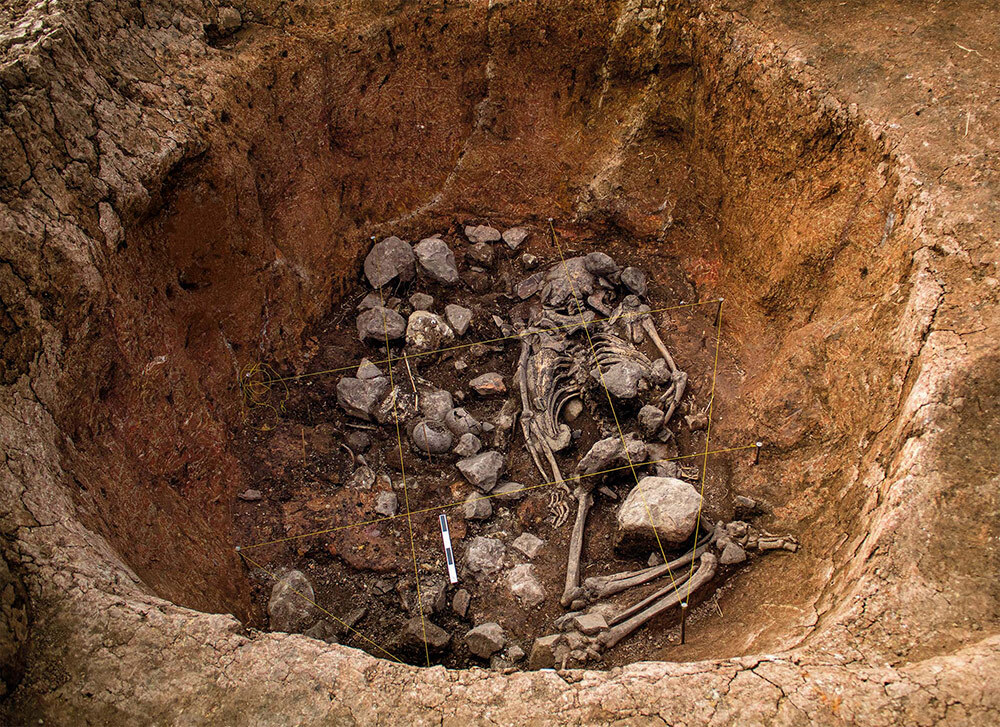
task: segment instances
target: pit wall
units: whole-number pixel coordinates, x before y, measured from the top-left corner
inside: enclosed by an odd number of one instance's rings
[[[945,484],[937,437],[958,425],[929,423],[949,368],[918,360],[943,294],[928,200],[899,178],[881,132],[796,73],[792,82],[780,71],[779,52],[725,13],[579,4],[555,12],[521,3],[449,9],[418,21],[416,15],[355,8],[317,17],[301,6],[243,8],[249,21],[223,52],[207,44],[199,21],[215,14],[196,2],[114,7],[97,2],[29,8],[27,29],[5,30],[0,237],[4,338],[2,525],[36,605],[29,684],[10,708],[63,721],[237,722],[239,710],[268,707],[274,715],[360,719],[372,712],[454,717],[493,699],[501,716],[523,702],[531,714],[590,720],[700,704],[689,675],[775,715],[792,694],[805,711],[829,709],[799,667],[811,664],[857,717],[904,715],[996,663],[997,644],[956,628],[924,651],[965,650],[901,669],[842,666],[873,651],[905,657],[944,616],[938,601],[964,597],[984,587],[969,567],[943,586],[943,549],[913,569],[905,552],[934,517],[931,505]],[[246,584],[230,549],[228,504],[241,479],[226,448],[226,432],[241,416],[235,376],[248,362],[276,360],[294,367],[304,325],[327,311],[354,276],[367,234],[411,233],[473,213],[501,222],[581,214],[672,244],[708,296],[722,293],[745,375],[732,375],[738,397],[719,413],[723,437],[764,432],[776,456],[746,477],[745,492],[770,498],[777,522],[804,521],[805,577],[832,580],[789,624],[767,625],[746,647],[785,646],[812,633],[806,644],[847,655],[821,667],[806,654],[691,665],[642,664],[568,685],[553,674],[512,676],[398,669],[343,648],[323,651],[303,637],[242,635],[235,620],[178,609],[247,613]],[[413,89],[413,69],[426,67],[438,86],[396,102],[372,89]],[[989,590],[969,602],[986,623],[996,602]],[[382,63],[394,71],[357,86],[361,73]],[[432,117],[430,141],[402,131]],[[374,697],[351,686],[375,678],[386,686]],[[860,350],[882,365],[851,370]],[[946,511],[952,528],[969,517],[954,505]],[[707,214],[718,223],[716,235],[699,234]],[[653,185],[638,160],[654,156]],[[335,704],[319,683],[341,685]],[[931,603],[916,619],[914,599]]]

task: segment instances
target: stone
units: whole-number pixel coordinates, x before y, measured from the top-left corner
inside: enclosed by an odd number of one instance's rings
[[[454,407],[453,397],[448,390],[432,388],[421,391],[419,405],[420,413],[429,420],[443,422],[446,416]]]
[[[463,408],[459,407],[453,409],[445,415],[444,423],[457,437],[467,433],[479,434],[482,430],[481,424],[470,414]]]
[[[524,253],[521,257],[522,264],[526,269],[531,270],[537,268],[540,263],[540,259],[536,256],[530,253]]]
[[[434,303],[434,298],[430,295],[422,293],[416,293],[410,296],[409,301],[414,310],[422,310],[429,311],[432,307]]]
[[[468,258],[486,268],[492,267],[495,259],[495,254],[492,246],[483,242],[473,244],[469,247],[466,254]]]
[[[526,227],[515,227],[506,230],[502,234],[502,238],[511,250],[516,250],[527,238],[531,233]]]
[[[382,298],[377,292],[369,292],[362,300],[357,307],[356,310],[360,312],[376,307],[382,307]]]
[[[398,500],[397,495],[393,492],[380,492],[376,499],[375,510],[376,513],[387,517],[392,517],[396,515],[398,511]]]
[[[375,420],[382,425],[394,425],[396,421],[403,423],[417,415],[417,397],[410,387],[408,381],[404,389],[398,385],[394,387],[378,406],[374,413]]]
[[[533,608],[544,602],[546,596],[544,588],[538,578],[533,565],[529,564],[521,564],[514,567],[507,576],[507,584],[513,595],[526,607]]]
[[[523,533],[512,542],[512,547],[530,559],[533,559],[540,551],[544,545],[544,541],[531,533]]]
[[[590,374],[598,383],[603,385],[613,397],[622,400],[629,400],[638,397],[640,384],[646,371],[643,365],[634,360],[626,359],[601,370],[595,367]]]
[[[415,273],[415,258],[414,249],[406,242],[397,237],[391,236],[375,244],[364,261],[364,272],[371,286],[375,288],[380,288],[397,278],[401,282],[408,282],[414,279]]]
[[[665,562],[660,552],[655,551],[650,554],[647,560],[647,565],[650,567],[654,567],[660,565]]]
[[[273,586],[268,604],[269,623],[271,630],[292,633],[301,633],[316,621],[316,608],[309,602],[315,600],[314,590],[310,582],[301,571],[291,570],[279,579]]]
[[[451,449],[454,439],[452,433],[443,423],[427,419],[423,419],[414,424],[410,432],[410,439],[416,449],[426,454],[445,454]]]
[[[672,379],[672,375],[668,364],[664,359],[658,358],[653,363],[650,369],[650,373],[649,377],[652,383],[662,386],[668,384]]]
[[[445,315],[449,324],[457,336],[463,336],[467,331],[472,320],[473,314],[470,309],[460,305],[454,304],[449,304],[445,306]]]
[[[420,241],[414,248],[417,263],[422,274],[439,283],[446,285],[453,285],[459,281],[459,275],[454,254],[446,243],[438,238],[428,238]]]
[[[720,565],[733,565],[741,563],[747,559],[746,551],[737,543],[730,541],[725,546],[719,559]]]
[[[504,653],[508,661],[515,663],[524,659],[526,655],[524,651],[520,646],[514,644],[509,646],[505,649]]]
[[[638,414],[638,419],[639,429],[643,436],[650,437],[655,435],[663,424],[665,416],[664,412],[660,409],[651,405],[644,405],[640,410]]]
[[[589,636],[593,636],[609,627],[604,616],[598,613],[587,613],[575,616],[571,622],[574,628],[584,635]]]
[[[687,415],[684,418],[685,424],[690,431],[702,431],[708,428],[708,417],[707,412],[703,411]]]
[[[470,387],[481,396],[490,396],[504,394],[507,390],[503,376],[496,372],[488,372],[474,378],[470,382]]]
[[[382,377],[383,375],[382,371],[368,359],[364,358],[359,365],[356,374],[356,378],[366,380]]]
[[[631,433],[625,436],[625,443],[628,449],[628,457],[622,446],[621,437],[617,434],[598,441],[591,448],[578,464],[578,473],[583,474],[592,474],[610,469],[615,467],[628,465],[630,460],[633,465],[646,460],[648,454],[645,444]]]
[[[358,418],[371,421],[378,405],[389,391],[389,381],[385,378],[376,378],[364,380],[350,377],[343,377],[338,383],[336,389],[338,405],[349,415]]]
[[[482,658],[487,659],[504,647],[505,637],[503,629],[496,622],[488,622],[479,625],[467,632],[464,639],[466,645],[471,653]]]
[[[347,486],[353,489],[369,489],[375,484],[375,474],[373,470],[367,466],[361,466],[354,471],[347,483]]]
[[[447,607],[447,584],[443,581],[436,581],[428,582],[424,581],[421,586],[420,593],[420,611],[426,615],[442,612]]]
[[[499,451],[491,450],[460,460],[457,464],[458,469],[468,482],[483,492],[490,492],[496,484],[505,464],[503,456]]]
[[[562,417],[566,422],[570,423],[576,420],[582,412],[584,407],[582,400],[578,397],[574,397],[566,402],[561,413]]]
[[[406,322],[401,315],[397,312],[381,306],[376,306],[362,312],[357,318],[356,325],[359,337],[363,341],[373,341],[384,345],[387,338],[391,341],[401,338],[406,332]]]
[[[491,494],[497,499],[502,501],[509,502],[518,501],[523,498],[526,492],[526,488],[523,484],[516,482],[506,482],[494,488]]]
[[[505,549],[502,542],[493,538],[478,536],[470,541],[466,549],[465,566],[473,573],[484,575],[492,575],[502,568]]]
[[[469,457],[478,453],[482,448],[482,444],[479,438],[475,435],[467,432],[460,437],[458,443],[452,451],[460,457]]]
[[[655,528],[661,542],[673,545],[681,544],[691,536],[695,527],[702,498],[691,484],[678,479],[650,476],[646,476],[631,490],[618,511],[617,520],[619,532],[619,541],[632,539],[642,542],[656,542],[650,525]]]
[[[324,619],[314,624],[303,632],[305,636],[331,644],[338,643],[340,629],[328,620]]]
[[[472,492],[467,497],[462,506],[462,514],[465,519],[470,520],[484,520],[490,518],[493,513],[493,508],[490,499],[482,496],[480,493]]]
[[[635,267],[625,267],[621,274],[621,282],[634,294],[640,296],[645,296],[647,291],[646,275],[643,271]]]
[[[592,252],[585,256],[584,264],[587,270],[592,274],[599,277],[605,277],[618,272],[619,268],[617,264],[611,257],[601,252]]]
[[[443,347],[454,339],[454,333],[442,317],[427,311],[414,311],[409,317],[405,331],[407,346],[416,352],[423,352],[432,351]]]
[[[517,283],[514,289],[515,295],[522,300],[526,300],[536,293],[541,289],[544,279],[541,273],[535,273]]]
[[[257,489],[248,489],[238,495],[238,499],[249,502],[260,501],[264,496],[261,491]]]
[[[406,641],[412,645],[424,646],[425,642],[429,648],[436,650],[444,649],[450,641],[450,634],[440,627],[419,615],[408,620],[404,630]]]
[[[501,240],[501,233],[496,229],[487,225],[478,225],[474,226],[465,226],[464,231],[467,238],[471,243],[494,243]]]
[[[464,589],[459,589],[455,594],[452,600],[452,611],[461,618],[465,618],[468,612],[471,599],[470,593]]]
[[[241,27],[243,21],[241,14],[236,8],[225,6],[219,9],[217,19],[217,24],[218,32],[223,36],[227,36],[233,33]]]
[[[535,639],[533,643],[529,658],[528,666],[529,670],[550,669],[555,667],[555,654],[557,646],[564,638],[562,633],[558,633],[540,637]]]

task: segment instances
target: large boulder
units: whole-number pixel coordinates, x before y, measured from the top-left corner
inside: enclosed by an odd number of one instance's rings
[[[271,630],[292,633],[301,633],[310,627],[317,618],[316,608],[309,602],[315,600],[314,590],[310,582],[301,571],[291,570],[274,584],[268,604],[269,621]]]
[[[696,489],[690,484],[681,480],[667,477],[646,476],[631,490],[618,511],[617,520],[618,529],[617,544],[621,546],[641,545],[645,547],[655,546],[656,538],[653,533],[654,527],[662,544],[677,545],[687,540],[694,532],[702,498]]]
[[[438,238],[428,238],[422,240],[414,247],[414,251],[420,272],[435,281],[447,285],[453,285],[459,281],[459,275],[454,255],[448,245],[442,240]]]
[[[375,288],[379,288],[396,279],[402,282],[407,282],[413,279],[415,275],[415,258],[414,251],[408,242],[404,241],[397,237],[391,236],[375,244],[367,256],[364,263],[364,272],[370,284]]]

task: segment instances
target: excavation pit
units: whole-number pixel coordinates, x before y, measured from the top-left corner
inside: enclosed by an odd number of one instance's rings
[[[471,326],[454,343],[500,338],[518,315],[515,284],[562,261],[548,222],[569,257],[598,251],[647,273],[650,308],[696,305],[655,314],[656,327],[690,381],[671,427],[677,452],[700,468],[685,479],[703,489],[710,521],[732,521],[743,496],[762,506],[746,519],[757,529],[795,536],[798,551],[762,554],[720,573],[689,608],[682,645],[675,608],[584,666],[610,671],[590,678],[615,686],[621,674],[721,674],[742,656],[821,660],[855,687],[854,665],[862,662],[902,669],[967,648],[984,635],[953,616],[951,602],[965,602],[964,620],[995,624],[996,585],[945,536],[960,529],[974,545],[992,542],[991,526],[979,527],[981,470],[958,462],[959,424],[936,398],[946,380],[960,402],[979,402],[993,384],[994,360],[930,366],[939,306],[968,276],[951,251],[914,174],[865,111],[820,92],[804,67],[738,18],[721,12],[584,2],[550,8],[517,2],[381,10],[254,6],[234,28],[168,17],[149,48],[122,50],[127,65],[97,68],[116,104],[93,103],[85,89],[49,123],[2,139],[64,138],[32,153],[24,179],[11,152],[3,201],[14,221],[10,273],[2,267],[6,443],[30,487],[11,491],[11,524],[33,580],[48,634],[75,633],[95,608],[124,645],[134,630],[169,655],[184,633],[246,657],[245,685],[260,664],[362,665],[413,681],[499,679],[534,687],[550,677],[503,651],[497,660],[468,654],[463,634],[482,621],[496,621],[523,652],[556,628],[575,502],[563,492],[567,523],[545,489],[495,503],[488,519],[464,518],[462,504],[447,510],[461,572],[434,622],[451,634],[451,647],[432,651],[406,638],[417,585],[445,579],[438,510],[476,492],[449,456],[420,457],[403,426],[404,492],[394,423],[350,428],[336,397],[344,373],[319,374],[370,359],[401,386],[418,376],[454,393],[478,420],[494,423],[509,395],[481,397],[468,389],[471,377],[497,371],[511,394],[520,343],[485,343],[482,351],[406,359],[357,340],[357,306],[370,292],[363,266],[373,240],[441,237],[458,256],[459,285],[393,284],[383,291],[408,318],[414,293],[432,295],[434,314],[455,303],[474,311]],[[615,503],[597,494],[583,549],[584,579],[644,566],[653,550],[616,550]],[[351,625],[287,634],[267,618],[273,584],[288,568],[304,572],[321,615],[287,630],[304,631],[328,617]],[[461,570],[475,537],[496,537],[508,553],[497,578],[476,578]],[[490,243],[495,262],[475,261],[465,228],[476,224],[531,232],[515,254],[503,240]],[[545,486],[517,431],[504,450],[506,481]],[[542,605],[527,607],[510,593],[506,570],[530,563],[546,593]],[[566,476],[615,417],[604,409],[559,460]],[[11,124],[50,113],[10,84]],[[535,557],[518,555],[512,541],[526,531],[545,541]],[[176,70],[170,90],[150,96],[165,66]],[[985,328],[941,322],[969,342]],[[62,652],[74,673],[93,673],[84,657]],[[82,170],[95,142],[116,150]],[[79,120],[115,108],[96,133]],[[711,432],[687,424],[711,404]],[[38,71],[29,63],[3,68],[17,81]],[[460,587],[471,594],[465,617],[452,607]],[[987,432],[996,415],[988,401],[976,408]],[[76,46],[94,67],[101,42]],[[631,486],[625,477],[605,483],[623,499]],[[623,407],[626,434],[638,424],[635,408]],[[40,189],[34,176],[62,169]],[[304,537],[327,522],[339,531]]]

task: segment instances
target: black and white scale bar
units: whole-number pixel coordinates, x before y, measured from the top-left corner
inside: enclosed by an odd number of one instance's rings
[[[450,583],[454,584],[458,582],[458,578],[448,523],[447,516],[443,513],[439,515],[439,519],[444,545]]]

